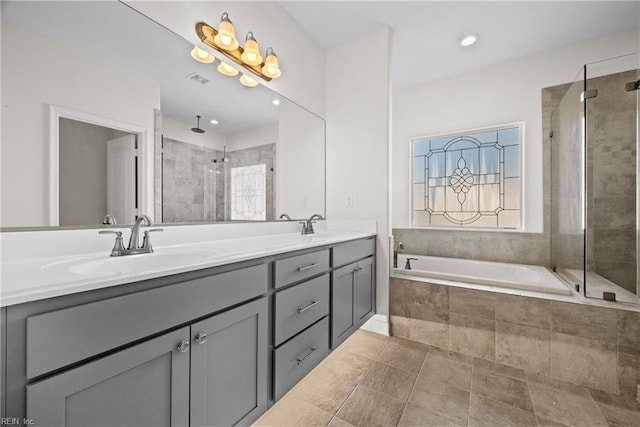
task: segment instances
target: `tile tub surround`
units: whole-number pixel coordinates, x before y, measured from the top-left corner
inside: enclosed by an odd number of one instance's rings
[[[528,373],[522,369],[438,348],[414,341],[396,337],[386,337],[360,330],[347,340],[255,423],[255,427],[312,426],[403,426],[481,426],[492,427],[505,425],[528,426],[637,426],[640,422],[640,402],[551,378],[545,375]]]
[[[640,381],[640,312],[619,310],[588,305],[497,293],[395,278],[390,278],[390,312],[391,334],[430,345],[537,373],[548,375],[553,378],[628,397],[636,398],[636,388]]]

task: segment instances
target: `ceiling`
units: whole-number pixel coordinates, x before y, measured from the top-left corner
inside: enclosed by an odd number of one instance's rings
[[[469,2],[453,1],[279,1],[280,5],[309,33],[322,48],[329,49],[387,26],[393,30],[392,53],[392,79],[394,88],[409,87],[520,57],[599,37],[640,27],[640,1],[502,1],[496,2],[474,1]],[[468,33],[480,34],[480,41],[468,48],[462,48],[458,42]]]

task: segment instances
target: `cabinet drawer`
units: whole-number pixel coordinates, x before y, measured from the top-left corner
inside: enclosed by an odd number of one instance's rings
[[[335,268],[364,258],[373,255],[375,252],[375,244],[376,246],[375,238],[370,239],[351,242],[337,246],[332,249],[332,267]]]
[[[224,273],[185,281],[170,285],[34,316],[27,318],[27,378],[38,376],[171,328],[266,293],[268,281],[267,265],[259,265]]]
[[[289,338],[329,313],[329,273],[322,276],[297,285],[279,292],[275,296],[275,332],[274,334],[276,347]]]
[[[274,387],[275,399],[278,400],[303,377],[315,367],[328,353],[328,343],[329,339],[328,334],[328,318],[326,317],[279,348],[275,350],[275,362]]]
[[[275,278],[274,285],[276,289],[295,282],[324,272],[329,269],[329,249],[318,251],[302,255],[282,259],[275,261],[274,270],[275,268]]]

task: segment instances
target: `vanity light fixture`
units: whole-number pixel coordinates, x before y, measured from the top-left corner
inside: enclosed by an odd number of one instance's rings
[[[474,33],[466,35],[460,42],[460,46],[467,47],[472,45],[478,41],[479,37],[479,35],[475,33]]]
[[[212,63],[215,61],[215,57],[211,54],[208,52],[197,46],[194,46],[194,47],[191,52],[191,54],[192,58],[201,63]]]
[[[267,50],[267,54],[264,65],[261,70],[264,75],[271,78],[276,78],[280,77],[281,73],[279,66],[277,55],[276,55],[270,46]]]
[[[251,31],[247,33],[243,54],[241,54],[241,58],[244,63],[250,65],[259,65],[262,63],[263,59],[259,52],[259,48],[258,44]]]
[[[258,85],[258,81],[247,75],[243,73],[239,80],[241,84],[247,87],[254,87]]]
[[[239,72],[237,69],[221,61],[217,68],[220,73],[227,76],[234,76],[238,74]]]
[[[219,48],[226,51],[232,51],[238,49],[239,44],[235,36],[235,29],[232,22],[229,18],[228,13],[224,12],[221,17],[218,33],[213,37],[213,43]]]
[[[266,52],[266,59],[261,56],[258,44],[252,31],[247,33],[244,47],[240,47],[235,36],[235,30],[226,11],[222,16],[219,29],[217,30],[204,22],[196,23],[195,31],[202,42],[218,51],[237,64],[241,66],[263,80],[268,81],[281,76],[278,59],[273,49],[269,47]],[[236,76],[240,70],[222,62],[218,67],[219,72],[228,76]],[[241,81],[245,86],[252,87],[257,86],[258,82],[253,78],[242,76]]]

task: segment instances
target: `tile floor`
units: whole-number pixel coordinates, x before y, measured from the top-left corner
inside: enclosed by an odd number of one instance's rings
[[[255,427],[374,426],[572,426],[578,427],[599,426],[640,426],[640,402],[556,380],[546,376],[527,373],[523,370],[452,352],[405,339],[383,336],[360,330],[346,341],[255,423]]]

